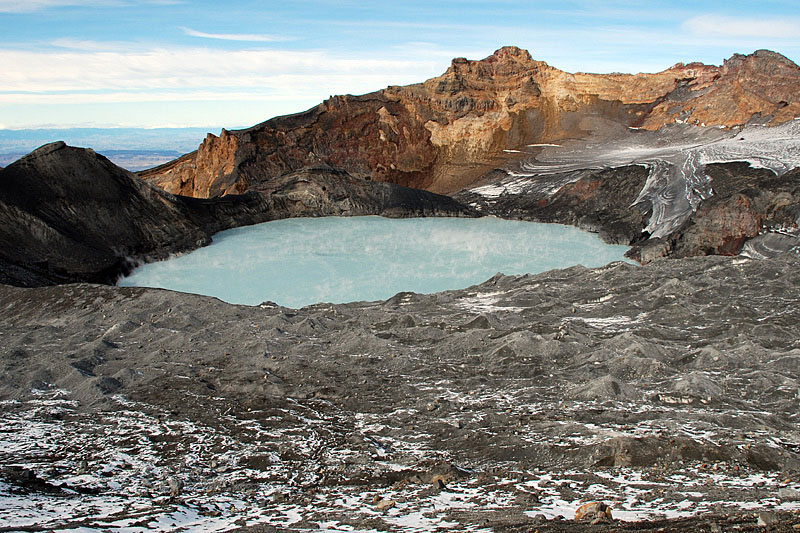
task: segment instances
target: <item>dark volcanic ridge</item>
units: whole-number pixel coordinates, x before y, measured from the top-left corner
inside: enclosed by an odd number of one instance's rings
[[[613,520],[694,517],[694,521],[653,523],[675,528],[738,527],[756,531],[756,512],[769,511],[782,528],[800,522],[800,424],[799,257],[786,255],[768,260],[714,257],[661,261],[641,268],[619,262],[593,271],[578,267],[532,276],[496,277],[476,287],[430,295],[402,293],[384,302],[310,306],[296,311],[267,304],[257,307],[232,306],[211,298],[151,289],[126,289],[83,284],[31,289],[0,287],[0,361],[3,441],[0,497],[6,501],[2,522],[11,529],[132,526],[225,528],[262,524],[288,531],[352,528],[385,531],[486,528],[501,531],[569,531],[578,505],[599,499],[612,507]],[[591,531],[617,530],[617,522],[605,522]],[[564,514],[570,523],[550,520]]]

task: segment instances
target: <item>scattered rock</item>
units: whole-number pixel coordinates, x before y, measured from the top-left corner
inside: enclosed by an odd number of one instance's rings
[[[462,325],[460,329],[464,330],[479,329],[490,329],[491,325],[488,318],[484,315],[480,315],[475,318],[467,323]]]
[[[432,478],[431,482],[434,487],[440,490],[445,490],[446,488],[446,482],[444,476],[440,475],[436,475]]]
[[[629,385],[608,375],[592,380],[585,384],[577,386],[569,392],[569,397],[576,399],[588,399],[592,400],[599,399],[626,398],[632,398],[635,394],[634,389]]]
[[[181,492],[183,488],[183,484],[182,480],[174,476],[167,477],[167,484],[169,491],[170,497],[174,498],[178,496]]]
[[[593,524],[597,521],[609,520],[613,519],[611,507],[602,502],[589,502],[579,507],[575,513],[575,520],[591,520]]]
[[[774,512],[766,511],[762,511],[758,513],[757,526],[764,527],[770,526],[774,524],[778,521],[776,514]]]
[[[795,489],[788,487],[783,487],[778,490],[778,496],[781,500],[788,501],[800,501],[800,490]]]
[[[52,484],[41,478],[32,470],[26,467],[14,466],[3,467],[0,471],[7,481],[14,485],[29,491],[50,492],[61,492],[61,488]]]
[[[396,502],[394,500],[381,498],[383,497],[375,496],[375,508],[379,511],[386,511],[396,506]]]

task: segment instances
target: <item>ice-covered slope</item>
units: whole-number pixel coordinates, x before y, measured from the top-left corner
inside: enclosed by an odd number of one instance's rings
[[[625,131],[610,125],[595,124],[595,134],[586,139],[566,141],[560,145],[529,146],[530,156],[470,191],[491,206],[503,198],[527,196],[546,201],[564,187],[583,178],[586,172],[637,165],[647,167],[648,175],[630,206],[650,215],[642,230],[651,238],[665,238],[683,226],[704,201],[715,195],[715,184],[706,171],[708,164],[744,162],[757,169],[768,169],[777,176],[782,176],[791,170],[800,167],[800,120],[796,119],[773,128],[755,124],[731,130],[679,124],[663,128],[656,132],[632,129]]]

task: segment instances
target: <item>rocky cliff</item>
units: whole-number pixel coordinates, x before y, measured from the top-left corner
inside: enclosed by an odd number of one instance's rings
[[[463,215],[469,211],[451,198],[392,184],[376,183],[354,178],[343,171],[323,166],[297,170],[261,186],[263,190],[211,199],[200,199],[175,196],[149,184],[90,150],[70,147],[60,141],[42,147],[0,171],[0,283],[27,286],[35,286],[76,281],[112,282],[136,262],[164,258],[172,253],[188,251],[211,242],[211,235],[227,228],[294,216],[353,215],[379,214],[388,216]]]
[[[483,60],[454,59],[449,69],[441,76],[414,85],[389,88],[362,96],[336,96],[303,113],[275,118],[251,128],[208,136],[196,151],[170,163],[141,173],[143,178],[172,193],[205,198],[257,189],[266,181],[287,172],[320,162],[344,169],[357,177],[402,184],[439,192],[453,192],[471,184],[488,171],[520,156],[512,152],[532,144],[557,142],[569,138],[582,138],[612,122],[623,126],[653,130],[676,122],[733,127],[756,118],[770,124],[782,123],[800,114],[800,68],[782,55],[762,50],[746,56],[736,54],[721,66],[682,63],[656,74],[607,74],[567,73],[533,59],[527,51],[506,46]]]

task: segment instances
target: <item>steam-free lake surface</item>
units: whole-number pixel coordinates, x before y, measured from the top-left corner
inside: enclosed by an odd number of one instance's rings
[[[329,217],[288,219],[225,231],[215,235],[212,245],[184,255],[138,268],[128,277],[120,281],[119,285],[156,287],[214,296],[231,303],[255,305],[269,300],[293,308],[320,302],[342,303],[352,301],[386,299],[402,291],[426,293],[462,288],[485,281],[498,272],[509,274],[535,273],[580,264],[591,268],[622,259],[627,247],[605,244],[596,235],[567,226],[483,218],[475,219],[443,218],[390,219],[378,217]]]

